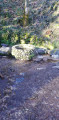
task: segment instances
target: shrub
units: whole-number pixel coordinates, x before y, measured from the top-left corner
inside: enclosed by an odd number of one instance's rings
[[[6,13],[5,11],[3,15],[6,19],[6,17],[11,18],[11,13],[7,11]]]
[[[30,42],[30,44],[37,45],[38,43],[38,37],[35,35],[31,35]]]
[[[52,43],[54,47],[55,48],[59,48],[59,41],[57,40],[58,41],[53,41],[53,43]]]
[[[52,4],[51,8],[52,12],[54,10],[57,10],[57,2],[56,1]]]
[[[2,42],[8,44],[8,34],[10,33],[6,32],[3,32],[2,35]]]
[[[24,43],[28,44],[30,41],[30,35],[32,35],[28,32],[22,32],[20,36],[20,40],[23,41],[24,41]]]
[[[20,42],[20,30],[16,31],[18,30],[12,30],[14,29],[6,28],[8,29],[4,29],[0,31],[0,44],[3,43],[10,45],[12,45]]]

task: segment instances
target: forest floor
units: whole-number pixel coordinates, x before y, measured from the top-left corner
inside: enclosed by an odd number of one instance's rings
[[[33,61],[29,62],[31,61],[24,62],[19,60],[12,59],[5,57],[1,57],[0,60],[0,120],[59,120],[59,61],[57,62],[44,62],[38,63]]]

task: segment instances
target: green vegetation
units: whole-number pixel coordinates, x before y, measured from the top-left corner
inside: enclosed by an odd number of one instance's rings
[[[59,37],[58,32],[58,25],[57,27],[59,19],[58,18],[58,13],[59,7],[58,9],[59,2],[54,0],[54,3],[53,1],[51,2],[45,1],[47,2],[43,1],[41,4],[40,1],[36,2],[36,4],[33,0],[33,3],[29,2],[28,7],[29,7],[29,11],[27,15],[25,14],[24,5],[22,0],[20,1],[14,2],[10,0],[6,1],[6,5],[4,2],[4,0],[0,1],[0,47],[2,42],[3,43],[10,45],[18,44],[18,43],[22,44],[27,43],[25,44],[30,44],[41,47],[46,47],[48,49],[59,48],[58,35]],[[52,31],[50,34],[49,31]],[[27,26],[25,25],[26,23],[27,25]]]
[[[20,30],[16,31],[18,30],[14,30],[10,28],[7,28],[0,31],[0,44],[3,43],[10,45],[12,45],[20,42]]]
[[[54,48],[59,48],[59,41],[55,41],[51,44],[53,44]]]
[[[35,55],[34,54],[30,54],[32,55],[29,55],[29,60],[32,60]]]

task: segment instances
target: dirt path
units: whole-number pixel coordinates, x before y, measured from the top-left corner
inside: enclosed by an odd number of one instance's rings
[[[18,60],[16,60],[5,58],[0,58],[0,72],[4,78],[3,80],[0,75],[0,120],[59,120],[59,62],[51,63],[52,62],[46,63],[36,63],[32,61],[33,62],[22,62]]]

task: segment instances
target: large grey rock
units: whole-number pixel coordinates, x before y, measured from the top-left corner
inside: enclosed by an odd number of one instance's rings
[[[11,54],[11,49],[12,48],[3,46],[1,47],[0,48],[0,55],[7,55]]]
[[[27,44],[18,44],[20,45],[16,45],[12,47],[12,51],[11,54],[17,59],[25,60],[29,60],[33,58],[35,56],[39,54],[45,54],[45,49],[37,48],[33,45]]]
[[[57,59],[58,58],[59,60],[59,49],[55,49],[51,51],[50,54],[52,57]]]
[[[43,48],[36,48],[35,50],[38,55],[43,55],[47,53],[47,50]]]
[[[8,44],[6,44],[2,43],[1,46],[8,47]]]

